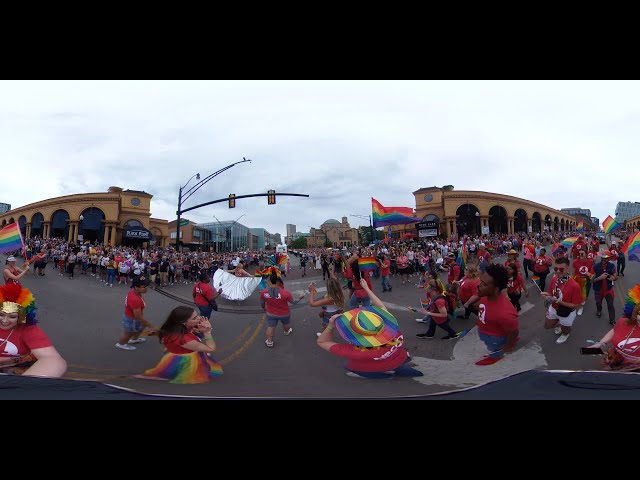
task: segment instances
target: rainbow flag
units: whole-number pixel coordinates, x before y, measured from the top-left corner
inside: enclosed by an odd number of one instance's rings
[[[584,228],[584,221],[582,220],[579,222],[578,223],[576,229],[579,232],[583,232]]]
[[[404,224],[421,222],[421,219],[413,216],[413,209],[409,207],[385,207],[372,197],[373,227],[375,228],[384,226]]]
[[[19,227],[16,223],[13,223],[0,230],[0,253],[11,252],[20,249],[24,248],[24,245]]]
[[[576,242],[578,239],[578,237],[570,237],[566,238],[560,242],[562,246],[563,246],[566,248],[572,247]]]
[[[463,274],[467,264],[466,242],[466,237],[463,242],[462,250],[458,255],[456,262],[459,266],[462,274]]]
[[[628,257],[630,261],[640,261],[640,231],[630,236],[621,249]]]
[[[559,243],[555,243],[552,249],[552,256],[554,256],[554,257],[561,251],[560,248],[562,245]]]
[[[621,227],[621,224],[617,223],[610,215],[602,222],[605,234],[610,234]]]
[[[374,257],[363,257],[358,259],[358,265],[360,269],[360,270],[367,271],[371,271],[375,270],[376,266],[376,261]]]

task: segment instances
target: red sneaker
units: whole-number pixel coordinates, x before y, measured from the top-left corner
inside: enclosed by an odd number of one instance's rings
[[[503,359],[501,358],[487,357],[475,363],[476,365],[480,366],[491,365],[496,363],[501,360]]]

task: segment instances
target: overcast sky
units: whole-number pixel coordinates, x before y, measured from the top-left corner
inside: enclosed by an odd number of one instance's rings
[[[253,162],[235,166],[204,186],[186,204],[184,208],[227,196],[275,191],[310,194],[310,198],[279,197],[275,206],[268,206],[266,197],[238,200],[234,210],[221,203],[186,214],[194,222],[234,220],[244,214],[239,223],[285,235],[285,224],[293,222],[302,233],[330,218],[370,214],[372,196],[386,206],[416,206],[411,192],[423,187],[453,184],[457,190],[480,190],[517,196],[556,208],[573,207],[589,208],[602,221],[609,214],[614,215],[617,201],[640,201],[634,176],[640,144],[640,82],[628,81],[267,81],[4,81],[0,83],[0,149],[4,178],[0,200],[15,208],[44,199],[74,193],[103,192],[111,185],[152,193],[152,217],[174,220],[179,187],[197,172],[204,176],[246,157]],[[348,217],[352,226],[368,224],[368,220]]]

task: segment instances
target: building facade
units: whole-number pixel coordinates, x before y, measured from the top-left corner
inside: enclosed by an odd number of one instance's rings
[[[0,223],[2,227],[12,223],[18,223],[24,238],[42,237],[47,238],[62,238],[70,242],[98,241],[103,244],[144,246],[153,245],[166,246],[168,241],[168,221],[151,217],[150,207],[152,195],[142,191],[124,190],[119,187],[110,187],[107,192],[67,195],[30,204],[0,214]]]
[[[449,238],[452,235],[476,235],[494,233],[509,234],[519,232],[534,232],[574,230],[577,222],[573,216],[547,206],[516,197],[481,191],[455,191],[452,185],[441,187],[422,188],[413,192],[416,204],[415,215],[423,220],[423,223],[437,225],[437,235]],[[391,226],[392,237],[411,236],[417,237],[419,233],[415,224]]]
[[[270,233],[263,228],[250,228],[250,234],[255,238],[250,243],[250,250],[260,250],[271,249],[275,247],[276,243],[275,236]]]
[[[252,240],[250,237],[251,233],[248,227],[235,221],[223,221],[221,222],[216,222],[199,224],[198,226],[211,232],[211,239],[213,250],[217,252],[230,251],[245,251],[250,249],[249,245]]]
[[[317,229],[312,227],[307,237],[307,247],[310,248],[322,247],[326,244],[330,244],[334,248],[340,248],[354,245],[358,245],[358,229],[350,226],[346,217],[342,217],[342,222],[332,219],[327,220]]]
[[[598,217],[590,217],[591,221],[596,227],[596,231],[599,231],[600,227],[600,221]]]
[[[290,224],[286,224],[286,237],[290,239],[293,239],[296,232],[296,225]]]
[[[640,216],[640,202],[618,202],[615,213],[617,223],[620,223],[624,222],[633,217]]]
[[[569,215],[574,216],[578,215],[585,216],[590,218],[591,217],[591,213],[590,209],[584,209],[577,207],[579,208],[564,208],[560,209],[560,211]]]

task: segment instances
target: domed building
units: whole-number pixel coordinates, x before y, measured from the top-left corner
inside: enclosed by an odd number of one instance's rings
[[[358,229],[350,227],[346,217],[342,217],[342,223],[335,219],[328,219],[317,229],[311,227],[307,242],[307,247],[310,248],[322,247],[326,244],[330,243],[333,248],[346,247],[358,244]]]
[[[143,191],[127,190],[113,186],[103,193],[90,193],[69,195],[45,200],[20,207],[0,214],[0,227],[17,222],[25,240],[34,237],[51,238],[63,238],[70,242],[98,242],[113,245],[124,245],[145,246],[151,243],[166,247],[168,239],[168,220],[151,218],[150,207],[152,195]]]

